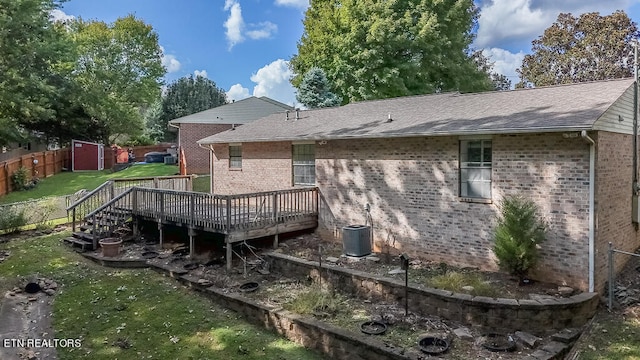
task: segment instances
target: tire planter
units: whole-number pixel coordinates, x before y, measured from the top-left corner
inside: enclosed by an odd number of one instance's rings
[[[439,355],[444,353],[448,351],[450,346],[449,342],[445,339],[434,337],[428,336],[423,338],[419,340],[418,344],[421,351],[427,354],[432,355]]]
[[[252,292],[257,290],[259,286],[260,285],[256,282],[248,282],[239,286],[240,291],[245,292]]]
[[[516,343],[514,339],[510,336],[501,334],[491,333],[485,336],[486,341],[481,344],[486,349],[493,352],[510,352],[516,350]]]
[[[114,257],[120,254],[120,248],[122,244],[122,240],[117,238],[107,238],[99,240],[99,243],[102,249],[102,256],[107,257]]]
[[[34,294],[42,290],[39,284],[34,282],[30,282],[26,284],[25,288],[25,292],[30,294]]]
[[[363,333],[371,335],[381,335],[385,333],[387,329],[387,325],[381,322],[375,321],[369,321],[361,324],[360,328]]]

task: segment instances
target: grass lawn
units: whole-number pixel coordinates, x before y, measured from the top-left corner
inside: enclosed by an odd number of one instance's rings
[[[56,338],[82,338],[81,348],[58,348],[58,359],[244,359],[324,359],[322,355],[304,348],[263,329],[247,323],[235,313],[220,307],[203,297],[179,285],[176,281],[148,269],[124,270],[105,268],[90,262],[61,244],[61,240],[68,232],[37,237],[24,237],[0,244],[0,250],[9,250],[11,254],[6,260],[0,263],[0,288],[1,294],[13,286],[24,285],[24,279],[36,274],[55,280],[60,285],[53,304],[53,325]]]
[[[208,193],[210,192],[210,176],[206,175],[200,175],[196,178],[194,178],[193,183],[193,191]]]
[[[121,178],[176,175],[179,171],[177,166],[153,163],[155,164],[138,164],[118,172],[112,172],[111,170],[95,171],[71,172],[62,172],[52,176],[42,179],[35,188],[30,190],[13,192],[0,197],[0,203],[9,203],[35,199],[47,196],[65,195],[72,194],[81,189],[85,189],[91,191],[110,179]]]

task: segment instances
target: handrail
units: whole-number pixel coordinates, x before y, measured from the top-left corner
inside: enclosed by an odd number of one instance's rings
[[[112,199],[94,210],[85,216],[85,218],[88,218],[93,216],[107,208],[133,191],[139,188],[134,186],[128,189],[122,193],[116,196]]]
[[[97,187],[97,188],[86,194],[81,198],[79,199],[73,204],[66,208],[67,213],[68,212],[72,210],[84,202],[89,198],[93,196],[93,195],[112,183],[112,180],[109,180],[104,183]]]

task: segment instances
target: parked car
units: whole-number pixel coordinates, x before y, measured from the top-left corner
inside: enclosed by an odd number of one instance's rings
[[[166,152],[149,152],[144,154],[144,161],[147,163],[164,163],[164,158],[172,155]]]

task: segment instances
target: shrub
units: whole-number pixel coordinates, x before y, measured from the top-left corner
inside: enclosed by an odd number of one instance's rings
[[[27,188],[28,178],[28,171],[25,167],[21,167],[15,171],[11,176],[12,185],[15,192],[16,191],[21,191],[26,189]]]
[[[24,208],[20,209],[14,206],[5,206],[0,208],[0,231],[4,231],[6,233],[13,233],[19,231],[21,227],[25,226],[28,223]]]
[[[538,244],[545,240],[547,224],[538,214],[538,207],[534,202],[518,196],[504,198],[501,204],[501,212],[495,232],[495,242],[493,250],[498,260],[499,267],[513,275],[519,276],[521,279],[527,276],[528,271],[536,265],[538,258]]]

